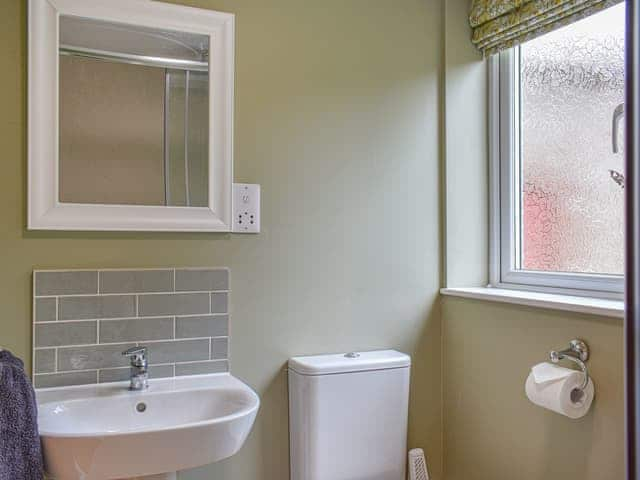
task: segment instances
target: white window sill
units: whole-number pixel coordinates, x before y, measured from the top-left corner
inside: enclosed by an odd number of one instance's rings
[[[441,288],[440,293],[444,295],[514,304],[566,311],[622,318],[624,317],[624,302],[620,300],[601,299],[566,295],[484,287],[470,287],[468,288]]]

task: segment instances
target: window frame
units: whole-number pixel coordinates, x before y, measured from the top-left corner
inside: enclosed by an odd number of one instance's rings
[[[519,238],[519,225],[516,219],[516,209],[521,207],[520,188],[516,189],[516,182],[519,169],[514,168],[517,162],[521,161],[519,136],[521,131],[516,127],[516,120],[520,117],[518,112],[520,91],[519,84],[519,57],[520,47],[517,46],[488,58],[488,93],[490,180],[490,196],[489,200],[490,218],[490,286],[501,288],[601,298],[623,299],[624,275],[616,275],[528,271],[516,268],[520,248],[516,248]]]

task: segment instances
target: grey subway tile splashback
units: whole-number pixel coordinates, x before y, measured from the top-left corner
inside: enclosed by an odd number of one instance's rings
[[[42,296],[73,295],[86,294],[93,294],[98,293],[98,271],[34,271],[35,283],[35,296]]]
[[[175,287],[176,291],[211,291],[228,290],[229,286],[229,273],[227,269],[176,269],[175,279],[176,283]]]
[[[93,296],[63,297],[59,298],[58,315],[58,320],[90,319],[107,318],[122,318],[131,317],[136,315],[136,297],[133,295],[108,295],[106,296]]]
[[[129,361],[121,352],[134,345],[149,347],[149,378],[155,378],[227,372],[229,368],[229,320],[228,309],[229,271],[225,268],[179,268],[129,269],[109,270],[34,271],[33,312],[34,331],[33,348],[33,380],[37,388],[122,381],[130,378]]]
[[[35,314],[35,322],[39,322],[54,321],[57,319],[57,299],[54,297],[50,297],[46,298],[36,298],[34,307],[35,309],[34,316]]]
[[[175,368],[174,369],[174,364],[168,364],[164,365],[151,365],[149,368],[149,374],[150,378],[162,378],[173,377]]]
[[[172,339],[174,331],[174,321],[173,317],[150,317],[148,318],[133,318],[118,320],[101,320],[99,323],[99,343],[113,343],[131,341],[142,341]]]
[[[98,345],[79,347],[58,348],[58,371],[64,371],[83,370],[116,367],[123,367],[129,365],[129,360],[121,354],[123,351],[135,345],[135,343],[104,345]]]
[[[176,317],[176,338],[188,338],[211,337],[228,336],[228,315],[205,315],[202,316]]]
[[[78,385],[97,383],[97,371],[93,370],[92,371],[74,372],[47,374],[38,374],[34,375],[34,383],[36,388],[43,388]]]
[[[190,361],[205,360],[209,359],[209,339],[197,339],[195,340],[185,340],[161,342],[154,342],[146,344],[148,348],[148,358],[150,363],[169,363]]]
[[[218,360],[221,359],[228,359],[228,338],[225,337],[221,338],[211,338],[211,347],[210,358]]]
[[[174,290],[173,281],[174,275],[173,270],[168,269],[166,270],[109,270],[100,272],[100,293],[133,293],[156,292],[171,292]]]
[[[184,315],[209,313],[209,293],[176,293],[174,294],[152,294],[140,295],[138,301],[139,315],[143,316]]]
[[[51,348],[52,349],[43,349],[35,350],[34,359],[34,373],[47,373],[54,372],[56,367],[55,362],[56,353],[55,349]]]
[[[217,360],[213,361],[197,362],[176,364],[175,376],[179,376],[206,374],[227,372],[229,369],[227,360]]]
[[[98,383],[105,383],[125,381],[130,378],[130,367],[123,367],[121,368],[114,368],[100,369],[98,372]]]
[[[126,367],[127,368],[112,368],[99,370],[99,383],[104,383],[126,381],[130,379],[130,368]],[[174,368],[173,364],[169,364],[165,365],[152,365],[148,367],[149,378],[165,378],[174,376]]]
[[[211,293],[211,313],[228,313],[228,297],[227,293]]]
[[[78,345],[95,344],[97,337],[97,322],[93,321],[78,321],[76,322],[61,322],[40,324],[36,324],[35,329],[35,347],[44,347],[61,346]]]

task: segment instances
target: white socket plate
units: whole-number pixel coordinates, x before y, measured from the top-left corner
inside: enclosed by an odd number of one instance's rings
[[[237,233],[260,233],[260,184],[255,184],[233,183],[233,209],[232,232]]]

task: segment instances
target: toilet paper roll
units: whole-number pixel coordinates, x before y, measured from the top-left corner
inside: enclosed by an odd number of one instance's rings
[[[556,370],[555,380],[537,383],[534,375],[530,372],[525,384],[525,392],[530,401],[537,405],[573,419],[578,419],[587,414],[594,397],[594,385],[591,379],[583,392],[579,390],[584,377],[582,372],[550,364],[548,368],[552,367]]]

